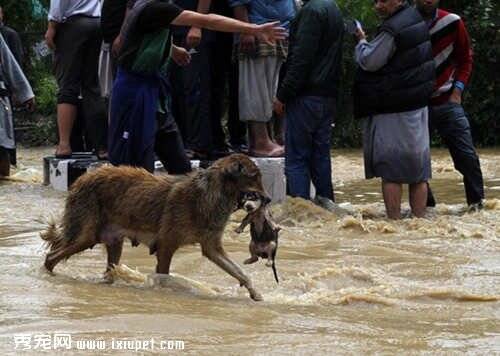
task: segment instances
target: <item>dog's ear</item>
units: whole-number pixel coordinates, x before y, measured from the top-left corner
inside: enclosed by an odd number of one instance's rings
[[[257,176],[258,172],[259,171],[251,172],[249,171],[246,166],[239,161],[234,161],[225,171],[225,175],[230,178],[235,179],[237,179],[243,176],[245,176],[251,178]]]

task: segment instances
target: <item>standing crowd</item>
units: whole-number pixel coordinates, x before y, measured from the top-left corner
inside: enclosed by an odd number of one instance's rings
[[[337,209],[333,192],[330,150],[341,72],[342,50],[347,28],[358,39],[353,57],[358,67],[353,90],[355,117],[363,121],[363,143],[366,178],[380,177],[388,218],[400,219],[402,184],[409,184],[410,204],[414,216],[423,217],[427,206],[436,205],[429,183],[431,176],[430,135],[435,129],[449,149],[456,169],[463,175],[467,202],[470,210],[481,210],[484,197],[483,182],[479,159],[474,148],[468,119],[460,101],[468,83],[473,63],[470,39],[463,21],[459,16],[439,8],[439,0],[415,0],[412,6],[405,0],[374,0],[374,7],[381,20],[377,34],[369,41],[361,26],[347,26],[335,0],[173,0],[87,0],[73,1],[51,0],[46,42],[54,52],[54,69],[59,88],[57,99],[58,144],[55,154],[59,159],[72,155],[71,137],[75,121],[83,118],[88,142],[97,155],[116,165],[127,164],[153,171],[155,155],[172,175],[191,171],[190,159],[215,159],[238,151],[254,157],[284,157],[288,195],[309,199],[311,181],[316,190],[315,203],[329,210]],[[10,105],[9,97],[32,107],[33,94],[8,45],[0,37],[0,95]],[[14,147],[12,121],[8,107],[0,113],[0,157]],[[7,92],[2,92],[1,83],[7,83]],[[227,131],[222,127],[226,111]]]

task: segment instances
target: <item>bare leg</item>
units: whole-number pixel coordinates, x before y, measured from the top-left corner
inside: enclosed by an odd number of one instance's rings
[[[71,154],[72,152],[70,144],[70,138],[73,125],[77,115],[77,107],[74,105],[65,103],[57,104],[57,118],[59,137],[59,143],[57,149],[56,154],[63,155]]]
[[[262,300],[262,296],[253,288],[252,283],[249,277],[243,272],[239,266],[229,259],[219,242],[217,245],[212,244],[202,245],[202,251],[204,256],[205,256],[229,274],[235,278],[239,281],[241,286],[245,286],[249,292],[250,296],[253,300],[258,301]]]
[[[259,156],[276,157],[284,155],[284,150],[283,146],[278,145],[271,141],[268,130],[267,123],[261,122],[248,122],[249,144],[249,153],[252,155]]]
[[[426,210],[427,200],[428,187],[427,182],[420,182],[422,183],[410,184],[409,187],[409,194],[410,204],[412,211],[413,215],[420,218],[424,216]]]
[[[397,183],[392,183],[383,181],[382,186],[383,196],[388,218],[391,219],[401,219],[401,203],[402,189],[402,185]]]
[[[114,282],[114,278],[111,272],[115,265],[118,265],[121,257],[123,246],[123,239],[111,245],[106,244],[107,256],[107,266],[106,270],[104,274],[104,281],[110,284]]]
[[[276,117],[274,121],[274,136],[275,142],[279,145],[284,146],[285,138],[285,117]]]

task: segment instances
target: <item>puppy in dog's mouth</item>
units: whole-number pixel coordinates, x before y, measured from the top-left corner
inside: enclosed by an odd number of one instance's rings
[[[249,264],[257,262],[259,258],[267,259],[266,267],[272,267],[276,282],[279,283],[276,268],[275,261],[278,245],[278,234],[281,229],[273,220],[269,208],[270,199],[256,192],[245,192],[241,194],[240,203],[240,207],[245,210],[248,214],[243,220],[241,224],[235,231],[239,233],[243,232],[246,225],[250,224],[251,240],[249,246],[251,257],[244,261],[244,264]]]

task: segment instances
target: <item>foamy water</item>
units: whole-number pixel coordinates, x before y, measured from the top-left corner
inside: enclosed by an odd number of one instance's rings
[[[485,209],[478,213],[465,213],[463,188],[446,151],[433,151],[434,179],[432,183],[439,205],[428,212],[426,218],[390,221],[385,218],[379,182],[362,180],[363,169],[360,152],[348,151],[335,154],[333,174],[338,201],[351,212],[348,216],[338,217],[300,199],[289,199],[284,204],[273,207],[273,215],[282,227],[277,262],[280,284],[275,283],[271,269],[262,262],[242,266],[264,298],[263,302],[253,302],[235,280],[202,256],[198,246],[183,247],[173,258],[172,276],[162,279],[154,274],[155,261],[144,247],[135,248],[126,243],[120,266],[114,271],[117,281],[112,285],[101,284],[106,258],[102,246],[87,251],[56,267],[54,276],[48,275],[42,268],[44,249],[39,234],[47,218],[61,214],[65,194],[41,186],[41,156],[48,151],[28,150],[20,153],[21,167],[14,172],[14,179],[0,181],[0,261],[3,267],[0,276],[0,353],[14,353],[14,336],[24,334],[67,332],[77,339],[172,339],[185,340],[185,352],[194,354],[317,353],[464,353],[487,354],[500,353],[500,189],[500,172],[497,167],[500,151],[486,151],[481,154],[488,196]],[[238,211],[231,218],[224,236],[224,244],[229,256],[241,265],[248,256],[249,233],[238,234],[233,231],[245,214]],[[121,354],[109,348],[98,354]]]

